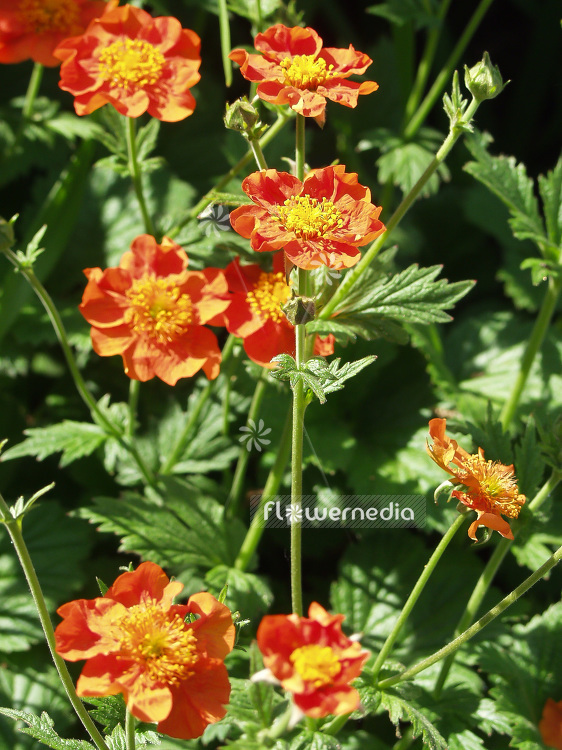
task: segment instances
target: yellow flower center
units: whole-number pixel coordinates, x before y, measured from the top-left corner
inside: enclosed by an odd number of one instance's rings
[[[250,308],[264,320],[271,319],[276,323],[283,319],[284,315],[281,306],[286,302],[290,295],[290,291],[289,287],[286,283],[283,273],[267,273],[263,272],[260,276],[258,282],[253,290],[247,294],[246,299],[248,301]]]
[[[517,518],[526,498],[519,494],[516,478],[512,469],[496,461],[484,460],[477,455],[473,455],[465,462],[465,466],[478,482],[481,493],[490,504],[490,510],[494,510],[510,518]]]
[[[21,0],[18,10],[27,30],[37,34],[48,32],[68,33],[76,28],[79,17],[78,8],[74,0]]]
[[[182,294],[174,281],[167,278],[158,279],[147,276],[133,282],[132,287],[125,293],[130,305],[125,314],[125,321],[130,324],[133,330],[137,335],[154,340],[159,344],[167,344],[178,338],[192,321],[193,313],[191,300],[188,294]]]
[[[334,678],[341,670],[341,665],[335,653],[331,647],[324,647],[314,644],[298,647],[290,656],[290,660],[293,664],[295,669],[305,682],[311,682],[316,688],[332,683]]]
[[[317,58],[313,55],[298,55],[291,58],[286,58],[281,62],[281,66],[286,84],[302,89],[315,89],[327,81],[332,75],[333,65],[327,66],[325,60],[321,58]]]
[[[105,47],[99,56],[99,72],[102,78],[117,87],[128,90],[142,88],[153,85],[160,77],[166,61],[161,51],[148,42],[138,39],[122,38]]]
[[[277,208],[277,216],[287,230],[294,232],[300,238],[308,240],[323,236],[328,232],[343,225],[342,215],[332,202],[323,197],[320,201],[305,194],[304,196],[292,196],[284,201],[284,205]]]
[[[123,659],[132,660],[141,666],[145,674],[153,681],[169,685],[175,684],[188,677],[198,657],[196,645],[197,639],[193,632],[178,614],[172,616],[153,600],[149,599],[129,608],[116,625],[120,635],[120,650],[118,656]]]

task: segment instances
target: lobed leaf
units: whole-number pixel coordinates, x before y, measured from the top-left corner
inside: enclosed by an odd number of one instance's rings
[[[106,440],[107,434],[97,425],[69,420],[65,420],[58,424],[40,428],[30,428],[24,431],[26,438],[23,442],[5,451],[2,458],[4,461],[27,456],[34,456],[40,461],[55,453],[62,452],[60,463],[61,468],[72,463],[77,459],[91,454]]]
[[[55,750],[91,750],[95,746],[91,743],[83,740],[71,739],[64,739],[59,736],[53,728],[54,722],[46,712],[43,712],[40,717],[24,711],[6,708],[0,708],[0,713],[10,717],[17,721],[22,721],[28,726],[18,729],[23,733],[27,734],[38,740],[43,744]]]

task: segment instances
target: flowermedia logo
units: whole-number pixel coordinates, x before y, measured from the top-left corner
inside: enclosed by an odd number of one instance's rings
[[[200,221],[201,227],[206,236],[214,235],[217,236],[223,232],[231,231],[230,216],[229,212],[225,206],[212,204],[205,209],[198,217]]]
[[[327,286],[331,286],[333,282],[340,279],[342,275],[340,270],[337,270],[337,257],[332,253],[320,252],[318,260],[312,260],[310,263],[311,268],[318,269],[323,269],[324,276],[324,280]]]
[[[248,425],[240,427],[240,432],[244,433],[239,437],[239,442],[243,443],[248,451],[250,451],[255,448],[260,453],[263,447],[268,445],[272,442],[265,437],[271,432],[271,428],[265,428],[264,422],[261,418],[257,424],[250,418],[248,421]]]
[[[335,494],[331,497],[311,495],[302,496],[292,505],[290,496],[277,496],[264,500],[259,494],[250,499],[252,523],[256,514],[262,527],[273,527],[280,528],[298,524],[304,527],[317,528],[395,528],[421,527],[425,524],[426,512],[426,498],[421,495],[339,495]]]

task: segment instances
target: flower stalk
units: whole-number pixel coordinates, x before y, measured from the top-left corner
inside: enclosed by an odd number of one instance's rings
[[[514,603],[562,560],[562,547],[560,547],[547,561],[468,629],[444,647],[415,665],[391,677],[384,679],[377,684],[380,689],[385,689],[404,681],[409,680],[419,673],[456,651]]]
[[[153,222],[148,211],[143,189],[142,175],[138,159],[136,140],[136,129],[135,122],[131,117],[127,117],[126,132],[129,170],[135,192],[143,220],[146,232],[157,239]]]

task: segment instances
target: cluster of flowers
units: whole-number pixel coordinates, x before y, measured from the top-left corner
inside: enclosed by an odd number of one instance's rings
[[[192,595],[185,604],[174,604],[173,600],[183,588],[183,583],[170,581],[159,565],[145,561],[135,570],[121,574],[101,598],[74,600],[60,607],[57,612],[63,619],[55,631],[56,651],[68,661],[87,660],[77,683],[77,694],[82,697],[122,694],[132,715],[144,722],[155,722],[159,731],[173,737],[188,739],[200,737],[206,726],[223,718],[230,695],[230,686],[224,660],[234,647],[235,631],[230,610],[207,592]],[[302,713],[315,718],[349,713],[359,708],[359,694],[349,683],[359,675],[368,655],[356,641],[345,636],[341,629],[342,615],[331,616],[318,603],[312,603],[308,617],[277,615],[263,617],[257,632],[257,643],[262,653],[267,677],[292,693],[295,705]]]

